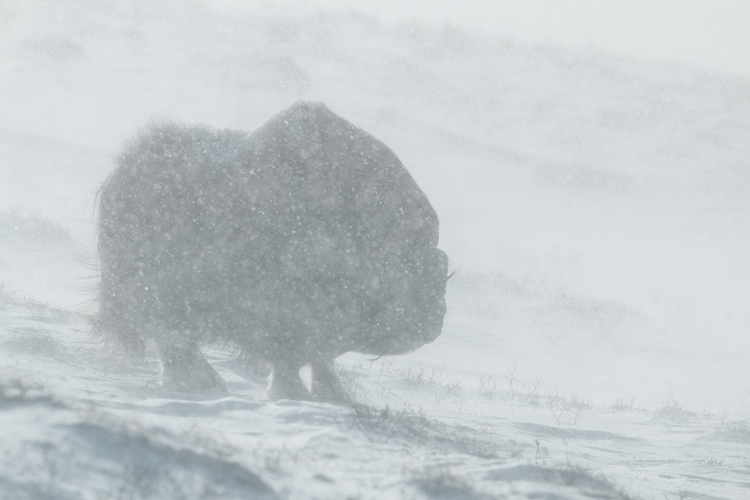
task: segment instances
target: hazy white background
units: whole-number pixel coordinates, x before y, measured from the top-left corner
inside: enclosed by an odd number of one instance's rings
[[[373,15],[387,22],[406,22],[414,20],[439,25],[447,24],[463,28],[470,32],[497,35],[527,42],[607,52],[639,59],[676,63],[726,74],[750,76],[750,2],[745,0],[564,0],[462,0],[378,0],[289,0],[257,2],[237,0],[204,0],[210,4],[218,4],[231,8],[301,9],[322,7],[338,10],[348,10]]]
[[[0,411],[0,498],[73,498],[71,491],[88,491],[91,498],[201,498],[202,483],[229,499],[249,496],[226,480],[227,458],[292,498],[430,498],[418,484],[441,476],[465,487],[460,498],[572,498],[533,474],[536,466],[595,471],[637,498],[736,500],[747,496],[750,432],[750,77],[747,30],[750,1],[395,2],[187,0],[0,0],[0,319],[0,404],[6,380],[40,383],[66,404],[43,404],[21,398]],[[216,401],[186,401],[159,388],[159,367],[154,352],[135,360],[106,355],[89,335],[85,315],[96,286],[94,194],[112,170],[121,145],[149,120],[162,118],[249,131],[294,99],[316,99],[385,142],[398,154],[436,208],[441,220],[441,243],[457,273],[449,286],[446,322],[441,338],[411,354],[377,360],[351,353],[338,359],[347,386],[365,405],[429,417],[449,426],[431,438],[377,417],[376,429],[344,408],[301,402],[268,403],[262,377],[240,371],[230,350],[208,349],[208,358],[231,387],[232,397]],[[489,457],[449,445],[457,429],[471,429],[494,450]]]

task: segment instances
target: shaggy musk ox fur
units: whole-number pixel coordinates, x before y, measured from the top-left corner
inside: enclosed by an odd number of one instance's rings
[[[441,332],[445,310],[447,258],[438,247],[438,219],[428,200],[394,153],[377,139],[339,117],[321,103],[300,102],[275,114],[253,133],[170,124],[148,128],[124,148],[117,167],[100,190],[98,227],[101,280],[95,330],[113,337],[132,351],[141,351],[148,340],[155,340],[162,364],[162,382],[169,390],[217,393],[226,392],[223,380],[200,353],[199,342],[223,341],[272,364],[270,397],[345,402],[349,400],[334,370],[334,358],[349,351],[378,355],[406,353],[435,340]],[[312,369],[312,385],[309,393],[297,371],[308,363]]]

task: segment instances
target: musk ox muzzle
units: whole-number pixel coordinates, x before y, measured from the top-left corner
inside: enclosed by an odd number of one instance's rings
[[[163,386],[176,391],[225,393],[224,382],[200,353],[199,342],[223,341],[272,364],[270,397],[345,402],[349,400],[334,371],[334,358],[349,351],[378,355],[406,353],[435,340],[441,332],[446,306],[447,257],[438,247],[438,218],[429,201],[394,153],[380,141],[344,120],[319,103],[299,102],[277,113],[252,133],[170,124],[149,127],[124,148],[116,168],[104,184],[99,195],[98,248],[101,275],[96,330],[113,337],[130,350],[141,351],[147,341],[154,340],[161,357]],[[297,370],[308,363],[313,368],[310,392],[303,384]]]

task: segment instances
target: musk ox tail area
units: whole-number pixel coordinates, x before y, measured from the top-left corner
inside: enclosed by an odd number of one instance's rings
[[[132,351],[141,351],[147,341],[154,341],[161,356],[163,385],[174,390],[224,392],[223,381],[201,354],[199,344],[221,340],[274,365],[270,391],[273,398],[316,398],[340,402],[348,399],[335,373],[333,359],[349,350],[379,355],[409,352],[433,340],[441,333],[448,259],[438,247],[438,218],[430,203],[395,154],[380,141],[341,118],[320,103],[298,102],[274,115],[252,133],[173,124],[150,127],[125,146],[116,168],[100,189],[98,225],[100,270],[99,311],[94,327]],[[308,363],[313,367],[312,395],[302,383],[297,370]]]

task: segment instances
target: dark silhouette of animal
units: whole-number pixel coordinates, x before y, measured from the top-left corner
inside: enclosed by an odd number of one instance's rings
[[[345,402],[350,401],[334,370],[334,358],[349,351],[379,355],[404,354],[435,340],[441,332],[446,306],[447,257],[438,247],[438,220],[431,204],[394,153],[380,141],[331,112],[324,104],[300,101],[274,115],[252,133],[170,124],[149,127],[124,147],[116,168],[99,191],[98,248],[101,277],[95,330],[114,338],[131,351],[142,351],[147,340],[154,339],[162,362],[162,385],[173,391],[225,393],[225,383],[202,355],[198,343],[223,341],[272,364],[270,397]],[[313,382],[309,393],[299,375],[300,367],[311,364]]]

